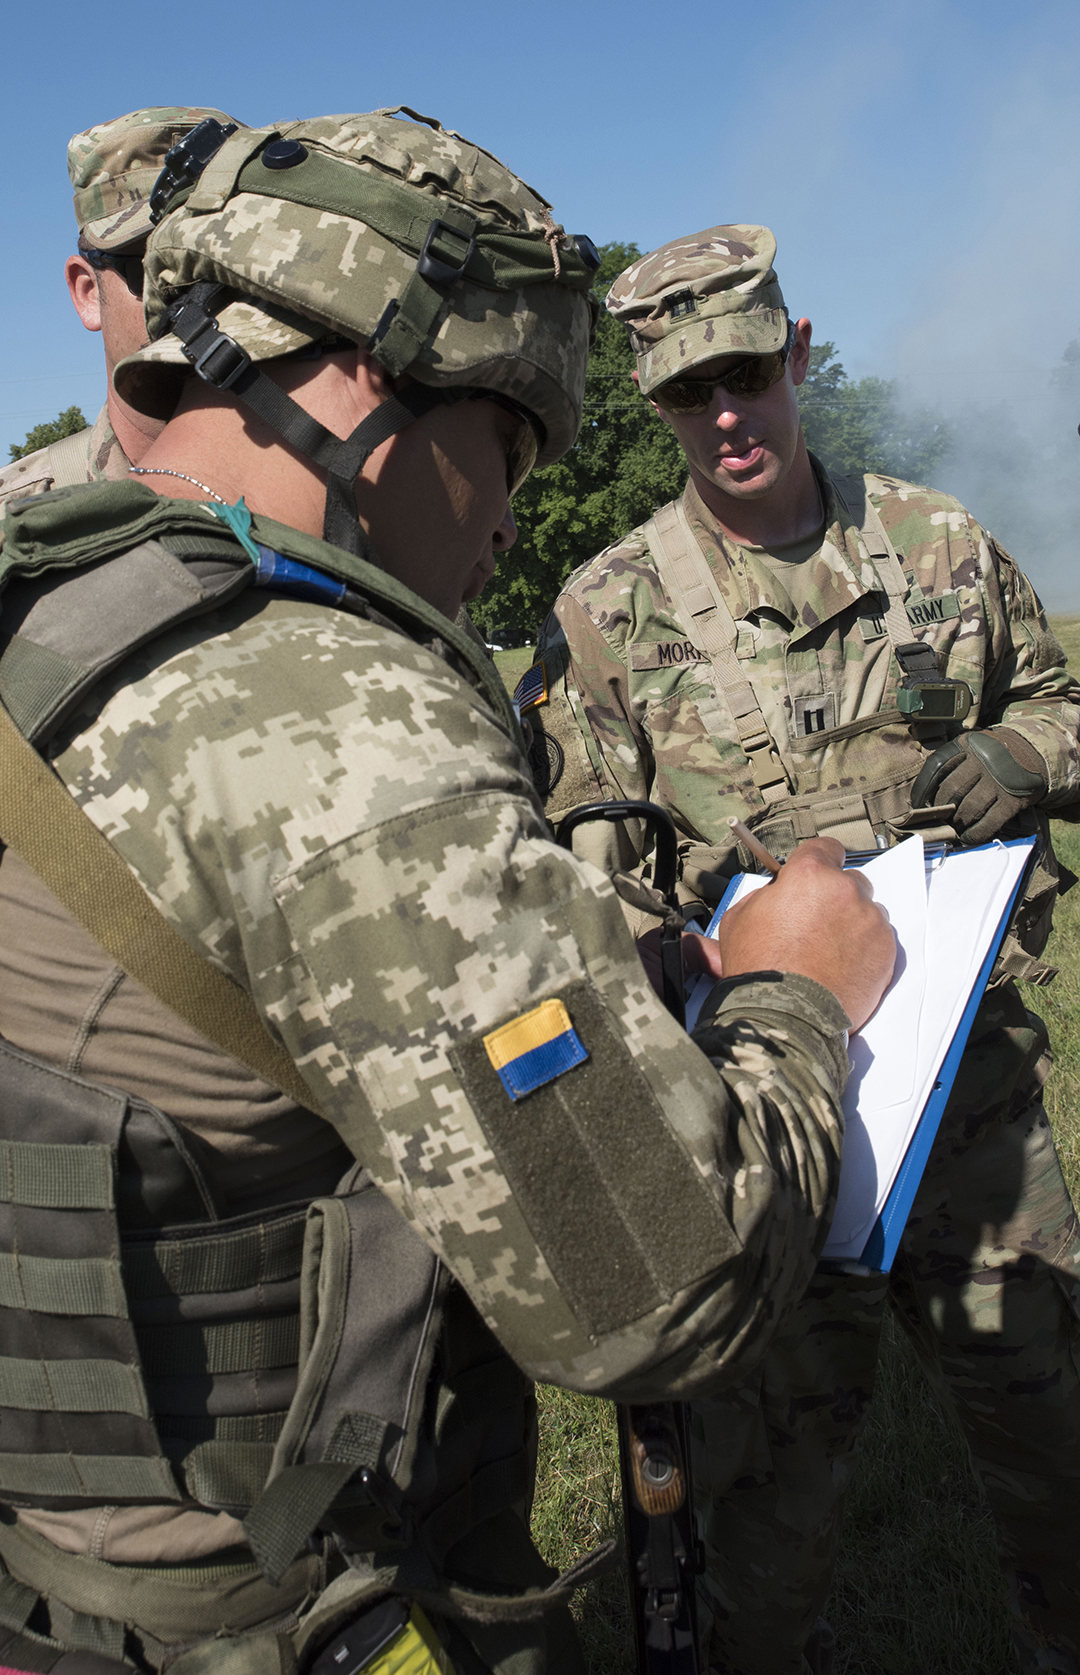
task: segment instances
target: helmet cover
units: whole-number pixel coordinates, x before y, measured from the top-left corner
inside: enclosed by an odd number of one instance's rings
[[[193,284],[210,280],[226,287],[230,299],[215,311],[219,327],[256,362],[282,356],[332,334],[344,334],[399,372],[434,386],[470,385],[506,393],[539,417],[547,435],[537,464],[557,460],[573,442],[580,424],[587,353],[596,314],[589,269],[540,196],[489,153],[427,118],[386,111],[292,122],[275,129],[241,129],[224,143],[185,198],[175,198],[148,242],[144,299],[150,344],[116,369],[115,384],[123,399],[152,416],[168,417],[189,364],[167,322],[167,306]]]

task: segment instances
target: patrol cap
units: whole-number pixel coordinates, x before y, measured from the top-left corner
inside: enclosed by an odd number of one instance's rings
[[[195,107],[152,107],[125,115],[72,136],[67,148],[68,168],[74,195],[74,209],[80,236],[87,245],[107,251],[144,243],[150,231],[149,199],[167,151],[202,119],[211,115],[227,125],[232,119],[220,111]]]
[[[693,367],[731,353],[768,354],[783,347],[788,333],[788,317],[773,266],[777,243],[769,228],[741,224],[717,226],[674,240],[636,262],[617,277],[605,300],[609,313],[627,326],[637,361],[640,391],[647,395],[667,380],[687,374]]]
[[[485,150],[435,121],[400,106],[394,110],[310,119],[262,129],[242,128],[225,140],[197,178],[174,192],[148,242],[144,300],[150,344],[116,368],[114,384],[125,401],[154,417],[169,417],[191,364],[213,372],[213,334],[203,327],[198,351],[180,341],[182,298],[192,296],[191,318],[208,284],[224,288],[207,307],[220,333],[256,364],[340,335],[366,348],[389,370],[433,387],[470,386],[501,392],[529,410],[543,426],[538,465],[558,459],[573,443],[581,419],[587,351],[597,311],[591,292],[594,268],[554,219],[548,202]]]

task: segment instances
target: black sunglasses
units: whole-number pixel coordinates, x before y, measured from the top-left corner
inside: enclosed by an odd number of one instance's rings
[[[94,247],[80,245],[79,253],[91,266],[100,271],[110,267],[119,272],[130,292],[138,298],[142,298],[144,281],[143,259],[141,254],[116,254],[100,250]]]
[[[719,374],[700,378],[687,377],[670,380],[651,392],[651,399],[668,412],[681,415],[701,414],[709,408],[717,387],[737,396],[756,396],[771,388],[782,378],[787,360],[796,338],[795,325],[791,323],[784,346],[776,351],[762,355],[751,355],[735,363]]]
[[[510,497],[518,491],[535,467],[540,448],[546,439],[546,433],[539,419],[525,406],[502,392],[481,387],[474,387],[464,394],[464,400],[489,400],[521,420],[518,432],[507,445],[507,484]]]

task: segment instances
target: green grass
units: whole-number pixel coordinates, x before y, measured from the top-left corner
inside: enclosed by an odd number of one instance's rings
[[[494,661],[506,688],[512,694],[517,684],[535,659],[535,650],[530,647],[494,653]]]
[[[971,1474],[958,1428],[939,1407],[898,1330],[887,1320],[876,1394],[859,1470],[849,1496],[843,1542],[827,1612],[838,1638],[837,1675],[1015,1675],[991,1519]],[[532,1528],[547,1559],[562,1568],[599,1540],[622,1535],[614,1420],[610,1405],[553,1389],[542,1389],[540,1478]],[[1055,1062],[1045,1099],[1070,1189],[1077,1198],[1080,1179],[1080,884],[1060,902],[1046,958],[1062,969],[1052,988],[1027,991],[1027,1003],[1047,1020]],[[625,1588],[618,1572],[583,1590],[575,1607],[592,1675],[632,1675],[633,1663]],[[1080,827],[1054,822],[1054,845],[1063,863],[1080,875]],[[1054,627],[1072,662],[1080,664],[1080,617],[1054,619]],[[504,653],[496,659],[511,689],[530,661],[529,653]]]

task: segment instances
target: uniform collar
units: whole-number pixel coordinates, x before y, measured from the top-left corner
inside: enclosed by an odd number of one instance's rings
[[[128,481],[130,462],[124,452],[112,428],[106,403],[101,409],[94,423],[88,443],[88,480]]]
[[[742,547],[725,536],[712,512],[705,506],[691,479],[684,492],[683,504],[735,620],[750,618],[763,610],[779,615],[793,628],[795,638],[812,631],[868,597],[880,595],[884,590],[858,530],[836,492],[824,466],[811,454],[811,461],[825,505],[825,528],[821,547],[815,556],[806,561],[806,582],[801,603],[797,607],[784,585],[753,548]]]

